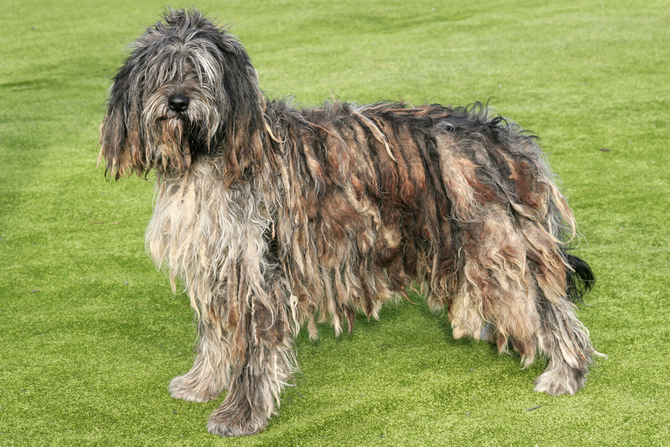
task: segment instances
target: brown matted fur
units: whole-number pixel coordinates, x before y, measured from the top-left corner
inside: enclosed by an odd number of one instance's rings
[[[279,402],[279,394],[297,368],[292,340],[304,325],[313,339],[317,336],[316,322],[331,321],[337,333],[353,327],[355,311],[376,319],[382,302],[405,295],[408,287],[418,284],[432,310],[448,309],[454,337],[474,337],[496,343],[501,352],[511,346],[521,354],[523,366],[531,364],[538,353],[550,359],[547,369],[536,381],[536,390],[551,394],[574,393],[583,386],[594,352],[586,329],[576,317],[574,301],[594,279],[587,263],[566,253],[566,244],[575,234],[574,216],[556,185],[534,137],[499,117],[490,117],[486,107],[452,108],[435,105],[411,107],[401,103],[381,103],[362,106],[334,101],[318,109],[296,110],[288,101],[265,101],[247,53],[235,37],[194,11],[169,11],[135,43],[129,57],[114,79],[101,132],[101,154],[112,177],[157,171],[157,194],[154,212],[146,234],[146,244],[155,262],[184,284],[198,318],[197,356],[192,370],[170,382],[171,396],[189,401],[206,402],[229,390],[224,402],[211,416],[208,427],[211,433],[227,436],[254,434],[263,429]]]

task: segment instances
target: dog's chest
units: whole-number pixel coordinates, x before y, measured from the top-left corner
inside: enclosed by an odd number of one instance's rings
[[[263,216],[263,208],[250,185],[243,185],[237,188],[229,188],[216,176],[214,167],[206,163],[192,167],[185,177],[174,180],[162,180],[157,182],[157,197],[153,215],[146,233],[146,248],[158,266],[167,266],[171,277],[180,277],[188,283],[199,282],[208,277],[214,280],[230,270],[230,265],[250,255],[256,257],[262,254],[263,234],[270,221]]]

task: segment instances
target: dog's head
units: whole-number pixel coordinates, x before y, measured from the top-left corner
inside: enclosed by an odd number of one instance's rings
[[[131,47],[130,55],[115,77],[109,92],[106,115],[101,127],[100,144],[100,157],[106,160],[106,172],[116,178],[134,173],[142,175],[155,168],[161,175],[178,176],[186,172],[195,158],[207,154],[215,154],[225,157],[228,181],[245,178],[252,174],[259,164],[263,128],[264,98],[258,86],[257,75],[244,48],[233,35],[215,25],[195,10],[167,10],[163,21],[149,28]]]

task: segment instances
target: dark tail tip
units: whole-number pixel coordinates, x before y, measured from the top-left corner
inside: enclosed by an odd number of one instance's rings
[[[569,298],[574,302],[584,304],[583,296],[591,290],[596,281],[594,274],[588,263],[578,257],[565,253],[565,259],[570,268],[567,273],[567,293]]]

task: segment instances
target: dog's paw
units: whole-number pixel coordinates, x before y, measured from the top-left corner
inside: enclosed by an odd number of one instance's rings
[[[264,429],[268,423],[268,417],[252,410],[249,405],[243,405],[244,408],[235,408],[224,405],[222,407],[214,411],[211,415],[207,425],[208,431],[212,434],[229,437],[253,435],[258,433]]]
[[[568,394],[573,395],[583,387],[586,381],[586,371],[581,371],[564,364],[563,367],[558,368],[548,369],[534,381],[536,385],[534,390],[538,392],[544,392],[550,395],[555,395]]]
[[[176,399],[180,399],[189,402],[204,403],[216,398],[220,395],[224,387],[224,383],[219,383],[215,380],[205,378],[191,373],[185,375],[176,377],[172,379],[169,385],[169,390],[172,397]]]

